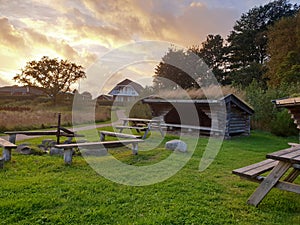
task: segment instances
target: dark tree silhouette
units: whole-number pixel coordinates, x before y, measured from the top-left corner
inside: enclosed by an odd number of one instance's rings
[[[85,72],[83,71],[83,67],[70,62],[66,60],[58,60],[57,58],[51,59],[47,56],[43,56],[40,61],[33,61],[27,62],[25,67],[20,74],[17,74],[13,79],[18,82],[26,85],[39,88],[52,99],[55,103],[57,99],[58,94],[63,93],[70,91],[70,86],[80,79],[82,78],[86,78]]]

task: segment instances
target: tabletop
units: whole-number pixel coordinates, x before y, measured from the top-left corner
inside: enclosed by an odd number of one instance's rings
[[[146,123],[153,122],[160,122],[160,120],[147,119],[135,118],[121,118],[121,120],[125,121],[140,122],[148,122]]]
[[[267,154],[267,158],[276,160],[280,161],[287,162],[294,164],[300,164],[300,146],[295,146],[297,147],[294,147],[286,149],[271,153]]]

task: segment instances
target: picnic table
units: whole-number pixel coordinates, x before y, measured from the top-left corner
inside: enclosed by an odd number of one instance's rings
[[[163,137],[164,135],[161,124],[162,124],[162,121],[160,120],[149,119],[135,118],[121,118],[122,122],[123,120],[123,125],[117,126],[115,127],[120,130],[119,131],[121,134],[124,129],[134,129],[139,133],[144,132],[144,134],[141,139],[145,139],[150,130],[157,128],[160,132]]]
[[[259,182],[260,184],[258,187],[250,197],[246,203],[256,206],[259,204],[270,191],[274,187],[279,189],[296,193],[300,195],[300,184],[293,183],[300,174],[300,145],[292,145],[292,147],[282,150],[276,152],[270,153],[266,155],[267,160],[248,166],[232,171],[235,174],[252,181]],[[272,171],[265,177],[260,175],[268,171]]]

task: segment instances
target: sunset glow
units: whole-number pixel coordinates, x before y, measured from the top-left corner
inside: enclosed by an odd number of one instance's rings
[[[265,4],[268,0],[250,0],[246,1],[234,0],[227,1],[215,0],[211,1],[207,0],[177,0],[173,1],[163,0],[152,0],[148,1],[136,0],[125,1],[121,0],[104,1],[100,0],[47,0],[38,1],[32,0],[13,1],[7,0],[0,0],[0,82],[0,86],[15,84],[12,79],[30,60],[38,60],[43,56],[56,57],[70,60],[87,68],[91,65],[101,56],[113,49],[134,42],[147,40],[166,41],[183,46],[200,45],[205,39],[208,34],[220,34],[225,38],[240,15],[256,5]],[[151,66],[129,67],[126,73],[136,76],[142,76],[151,77],[154,65],[152,62]]]

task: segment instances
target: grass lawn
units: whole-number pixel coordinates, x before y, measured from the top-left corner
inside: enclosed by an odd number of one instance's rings
[[[74,156],[72,166],[64,165],[62,157],[46,156],[25,156],[13,153],[12,161],[5,164],[5,169],[0,171],[0,224],[250,224],[300,224],[300,200],[299,195],[278,190],[272,190],[257,208],[245,204],[248,198],[259,184],[243,180],[230,173],[234,169],[245,166],[265,159],[266,153],[286,148],[288,142],[297,142],[297,138],[280,138],[264,132],[254,131],[250,137],[240,137],[225,141],[216,159],[203,173],[198,170],[200,160],[208,139],[200,138],[195,152],[185,167],[172,177],[162,182],[147,186],[135,187],[118,184],[106,179],[95,172],[81,156]],[[142,151],[136,156],[131,155],[131,150],[126,148],[113,151],[115,157],[128,164],[142,166],[157,163],[171,153],[163,149],[163,143],[152,151]],[[41,139],[36,139],[31,142],[38,143]],[[169,135],[166,140],[173,139]],[[299,179],[295,181],[299,183]]]

